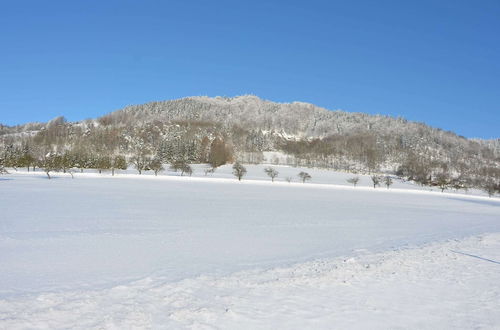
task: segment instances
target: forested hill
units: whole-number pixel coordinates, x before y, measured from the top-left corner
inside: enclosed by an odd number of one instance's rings
[[[40,158],[49,153],[76,153],[96,158],[106,155],[119,154],[130,158],[141,149],[148,158],[161,158],[161,161],[171,162],[179,158],[192,162],[211,162],[214,166],[227,161],[260,162],[264,151],[279,151],[286,156],[278,157],[273,161],[280,163],[327,167],[341,170],[373,172],[381,171],[394,172],[411,179],[426,182],[436,175],[445,173],[449,177],[477,180],[484,178],[498,180],[498,171],[500,167],[500,140],[488,140],[470,139],[420,123],[387,116],[329,110],[303,102],[277,103],[247,95],[232,98],[220,97],[194,97],[129,106],[94,120],[72,123],[67,122],[61,117],[46,123],[33,123],[14,127],[0,126],[1,146],[4,154],[30,149],[34,158]],[[214,153],[223,154],[215,157]]]
[[[408,121],[402,118],[395,118],[387,116],[348,112],[338,110],[332,111],[305,102],[279,103],[264,100],[252,95],[245,95],[232,98],[222,97],[190,97],[181,99],[130,106],[112,113],[101,118],[116,124],[125,124],[133,122],[146,122],[154,120],[165,121],[185,120],[192,121],[202,121],[222,123],[226,125],[238,125],[249,129],[279,132],[283,132],[299,138],[311,137],[320,138],[341,134],[350,134],[371,131],[377,131],[384,134],[398,134],[415,135],[422,132],[449,136],[451,138],[459,138],[456,134],[432,128],[422,123]]]

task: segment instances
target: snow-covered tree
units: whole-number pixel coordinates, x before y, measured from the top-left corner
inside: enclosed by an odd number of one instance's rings
[[[112,160],[110,156],[104,155],[99,155],[97,159],[96,166],[97,168],[99,173],[102,173],[103,170],[108,170],[112,168]]]
[[[122,170],[126,170],[127,168],[127,163],[125,157],[120,155],[116,155],[111,158],[111,169],[113,177],[116,169]]]

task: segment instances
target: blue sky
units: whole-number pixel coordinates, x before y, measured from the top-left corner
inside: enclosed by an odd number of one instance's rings
[[[45,121],[62,114],[71,121],[96,117],[128,105],[195,95],[226,96],[249,94],[280,102],[303,101],[333,109],[399,116],[426,123],[469,137],[499,138],[500,132],[500,1],[271,1],[25,1],[0,2],[0,123],[11,125],[32,121]]]

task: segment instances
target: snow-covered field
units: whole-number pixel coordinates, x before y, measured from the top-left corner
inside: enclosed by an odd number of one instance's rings
[[[241,182],[236,181],[227,166],[206,177],[198,166],[193,177],[120,174],[114,177],[92,173],[76,174],[73,180],[68,174],[56,174],[54,180],[47,180],[43,173],[14,172],[0,179],[0,328],[236,328],[500,328],[500,217],[500,199],[470,194],[432,192],[407,183],[395,183],[391,189],[369,187],[369,177],[362,177],[358,187],[352,188],[344,180],[352,175],[322,170],[307,170],[313,178],[310,184],[299,183],[296,176],[300,169],[279,166],[280,180],[272,184],[263,171],[263,166],[248,166],[248,176]],[[294,176],[294,183],[283,182],[284,176]]]
[[[500,322],[499,304],[500,298],[500,234],[492,234],[412,249],[398,250],[378,254],[364,253],[356,257],[319,260],[298,264],[288,267],[237,272],[228,276],[203,275],[173,282],[163,277],[150,276],[140,280],[103,289],[75,290],[64,292],[50,292],[13,299],[0,300],[0,327],[7,329],[29,328],[118,329],[146,328],[161,329],[191,328],[196,329],[341,329],[498,329]],[[497,259],[481,259],[478,255]]]

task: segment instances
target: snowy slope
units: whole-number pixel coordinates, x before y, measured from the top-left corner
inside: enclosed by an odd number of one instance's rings
[[[500,202],[498,198],[426,191],[405,183],[395,184],[395,189],[369,188],[368,178],[363,178],[358,188],[351,188],[344,180],[351,175],[319,170],[308,170],[314,176],[311,184],[279,182],[271,183],[261,167],[249,167],[248,179],[237,183],[226,166],[207,178],[197,169],[199,177],[118,175],[77,174],[73,181],[68,175],[58,174],[49,182],[42,173],[14,174],[0,178],[0,306],[0,328],[21,328],[44,325],[50,328],[80,326],[85,327],[182,326],[201,327],[205,324],[232,328],[242,321],[249,328],[277,324],[289,317],[298,325],[316,324],[326,328],[331,320],[347,326],[366,311],[360,299],[382,306],[378,298],[385,287],[396,299],[401,290],[413,290],[413,285],[438,276],[422,294],[422,299],[439,299],[439,290],[463,288],[465,293],[473,296],[473,289],[484,289],[486,282],[498,277],[498,264],[449,252],[449,243],[434,243],[500,231]],[[498,261],[498,235],[488,235],[485,243],[477,237],[457,243],[467,253],[482,255],[487,252],[489,259]],[[449,308],[464,311],[462,321],[469,320],[465,311],[469,303],[482,316],[498,304],[498,284],[492,284],[484,305],[482,299],[471,300],[465,297]],[[378,316],[382,322],[387,315],[405,313],[415,301],[407,297],[406,305],[395,306]],[[341,289],[343,283],[328,280],[331,276],[341,278],[352,276],[360,279]],[[353,267],[336,272],[340,260],[354,260]],[[470,284],[462,271],[466,266],[470,277],[479,276],[482,282]],[[398,273],[402,266],[406,275],[395,276],[396,287],[383,279]],[[283,175],[296,175],[297,169],[277,167]],[[484,325],[498,324],[498,318],[490,316]],[[406,319],[399,315],[394,325],[403,326]],[[364,263],[378,265],[374,270],[365,270]],[[286,273],[284,283],[275,281],[282,273]],[[277,298],[264,299],[268,292],[274,292]],[[344,314],[332,314],[334,310],[345,308]],[[69,312],[76,308],[81,309],[81,314]],[[280,308],[273,315],[271,308]]]

